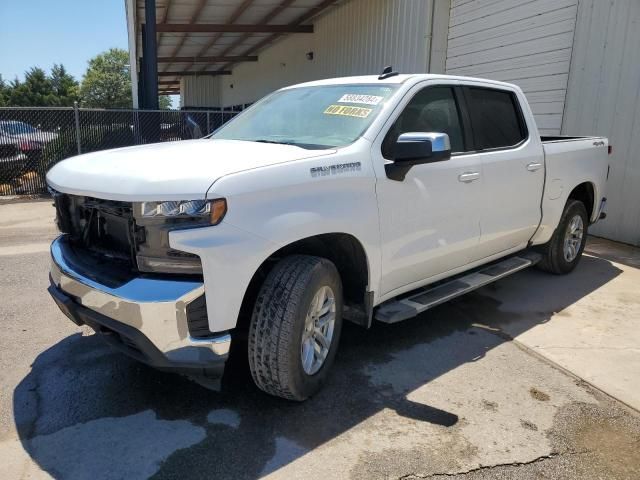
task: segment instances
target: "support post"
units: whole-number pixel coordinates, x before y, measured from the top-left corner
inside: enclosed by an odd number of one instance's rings
[[[145,91],[145,57],[144,52],[143,55],[140,59],[140,74],[138,77],[138,109],[144,109],[146,100]],[[144,39],[144,26],[142,26],[142,34]],[[144,42],[143,43],[143,52],[145,51]]]
[[[80,156],[81,152],[80,126],[79,119],[79,113],[78,102],[74,100],[73,108],[74,112],[75,124],[76,135],[77,145],[77,152]]]
[[[144,104],[145,108],[155,110],[159,109],[158,94],[158,79],[157,56],[156,21],[156,0],[145,0],[145,23],[143,31],[144,57],[144,80],[145,100]]]

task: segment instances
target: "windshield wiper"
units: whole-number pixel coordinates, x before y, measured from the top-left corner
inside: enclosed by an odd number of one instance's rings
[[[250,140],[259,143],[277,144],[294,146],[305,149],[309,150],[335,148],[331,146],[312,144],[293,142],[295,141],[288,141],[284,140],[280,141],[265,139]]]
[[[289,145],[299,145],[294,142],[290,141],[280,141],[265,139],[258,139],[256,140],[251,140],[258,143],[278,144]]]

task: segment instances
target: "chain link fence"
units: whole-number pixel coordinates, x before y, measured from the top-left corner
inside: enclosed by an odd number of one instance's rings
[[[8,107],[0,109],[0,197],[10,195],[39,195],[47,193],[45,178],[46,172],[59,161],[78,154],[126,146],[198,138],[211,133],[238,113],[238,109],[202,110],[111,110],[70,107],[60,108],[30,108]]]

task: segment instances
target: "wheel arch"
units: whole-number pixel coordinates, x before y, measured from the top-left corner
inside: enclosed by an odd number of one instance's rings
[[[596,205],[595,202],[596,188],[594,182],[586,181],[577,185],[570,193],[567,200],[572,199],[580,201],[584,204],[587,211],[590,222],[594,221],[594,217]]]
[[[341,232],[334,232],[314,235],[294,241],[280,248],[271,254],[265,259],[254,273],[245,291],[238,316],[237,328],[241,330],[248,329],[254,304],[262,284],[273,267],[279,260],[294,254],[313,255],[329,259],[334,263],[340,275],[343,284],[344,302],[344,318],[366,327],[370,326],[371,321],[373,292],[368,291],[371,284],[370,271],[370,265],[366,250],[363,245],[354,235]]]

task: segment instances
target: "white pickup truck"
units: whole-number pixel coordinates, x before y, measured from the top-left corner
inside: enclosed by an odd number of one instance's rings
[[[206,138],[96,152],[67,159],[51,169],[46,178],[53,193],[61,236],[52,243],[51,294],[64,313],[78,325],[86,324],[129,355],[158,368],[197,369],[220,375],[230,354],[247,355],[254,383],[267,393],[295,400],[306,399],[321,387],[336,356],[343,318],[368,328],[375,321],[391,323],[410,318],[431,307],[534,264],[559,275],[574,270],[584,248],[588,226],[604,216],[605,186],[608,174],[608,139],[597,137],[540,137],[524,93],[515,85],[480,79],[428,74],[402,75],[387,71],[382,75],[323,80],[284,88],[264,98]]]

